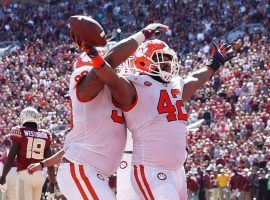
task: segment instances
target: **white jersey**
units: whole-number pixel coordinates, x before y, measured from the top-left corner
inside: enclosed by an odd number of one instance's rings
[[[186,157],[186,133],[187,129],[186,127],[188,116],[182,98],[182,94],[184,82],[180,77],[173,79],[170,83],[166,84],[157,81],[147,75],[132,75],[126,78],[133,83],[137,92],[137,101],[132,109],[124,112],[126,123],[128,128],[133,134],[133,158],[132,163],[135,165],[143,165],[151,167],[155,167],[172,170],[177,170],[180,166],[184,164]]]
[[[112,97],[108,87],[106,85],[95,98],[87,102],[82,102],[78,100],[76,92],[76,82],[83,78],[91,68],[91,66],[85,66],[78,68],[72,73],[70,81],[69,91],[71,100],[72,112],[72,130],[67,135],[64,145],[65,157],[73,163],[93,166],[98,171],[108,176],[109,176],[116,172],[122,157],[126,142],[126,128],[121,110],[112,103]]]

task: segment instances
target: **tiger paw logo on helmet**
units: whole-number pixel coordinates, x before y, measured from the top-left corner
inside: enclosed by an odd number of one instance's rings
[[[145,55],[147,53],[148,49],[148,43],[143,43],[138,49],[135,54],[136,57],[141,57]]]
[[[178,59],[176,54],[173,49],[169,48],[169,46],[164,42],[160,40],[154,39],[156,40],[151,40],[144,43],[140,45],[137,51],[136,51],[134,59],[135,69],[140,72],[152,76],[159,76],[162,80],[166,82],[170,82],[172,78],[178,75],[180,66],[178,62]],[[169,69],[166,69],[165,65],[170,66]]]

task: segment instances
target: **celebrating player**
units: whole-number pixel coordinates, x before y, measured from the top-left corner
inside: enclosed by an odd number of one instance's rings
[[[17,188],[16,199],[23,200],[39,200],[41,197],[42,188],[45,181],[45,176],[42,171],[36,172],[32,175],[29,175],[26,170],[29,165],[33,163],[40,162],[45,158],[47,158],[52,155],[50,147],[51,139],[51,134],[49,131],[42,129],[37,129],[40,121],[40,115],[37,110],[31,107],[26,107],[20,114],[20,119],[21,127],[15,127],[12,129],[10,137],[12,141],[12,145],[9,152],[7,161],[5,162],[2,175],[0,179],[0,186],[4,185],[6,181],[6,177],[10,170],[14,161],[14,160],[17,155],[17,169],[18,173],[17,180]],[[50,184],[49,186],[50,196],[54,193],[55,176],[54,167],[48,167],[48,172]]]
[[[186,127],[188,116],[184,106],[184,101],[190,99],[194,92],[202,86],[224,63],[232,58],[232,51],[230,45],[224,44],[219,48],[213,43],[211,58],[205,67],[193,73],[184,80],[177,76],[179,72],[179,66],[176,53],[166,44],[162,41],[158,40],[150,40],[140,45],[135,54],[134,62],[136,69],[141,73],[138,75],[132,75],[125,78],[119,76],[106,65],[94,69],[97,76],[109,86],[113,97],[122,109],[125,117],[127,126],[133,134],[133,171],[131,175],[131,179],[133,186],[137,193],[143,199],[169,200],[174,199],[187,200],[187,189],[183,164],[186,158]],[[153,34],[150,30],[148,33]]]
[[[149,35],[148,33],[152,31],[153,26],[147,26],[143,31],[135,34],[121,42],[109,51],[105,57],[106,63],[94,48],[86,48],[91,46],[80,39],[82,38],[74,32],[70,33],[74,41],[83,49],[90,58],[86,65],[84,64],[76,68],[71,76],[69,90],[72,108],[72,121],[71,125],[72,129],[66,138],[64,145],[64,156],[63,161],[60,165],[57,178],[59,186],[63,194],[69,199],[94,199],[107,200],[116,199],[115,196],[108,186],[108,177],[115,173],[119,164],[122,156],[126,141],[126,130],[125,121],[121,109],[117,107],[111,95],[110,89],[98,77],[94,69],[105,66],[113,70],[135,52],[137,48]],[[164,27],[160,24],[155,24],[155,29]]]

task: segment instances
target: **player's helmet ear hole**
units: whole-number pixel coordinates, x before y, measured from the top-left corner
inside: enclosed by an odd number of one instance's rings
[[[141,67],[142,66],[145,66],[145,63],[144,62],[140,62]]]

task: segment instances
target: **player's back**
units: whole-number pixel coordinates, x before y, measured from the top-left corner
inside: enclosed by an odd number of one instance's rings
[[[76,82],[86,75],[91,68],[91,66],[83,66],[75,70],[71,76],[69,92],[70,94],[72,109],[72,129],[66,138],[64,147],[65,151],[65,157],[69,160],[75,163],[80,164],[93,166],[97,170],[109,176],[114,173],[119,165],[124,149],[126,141],[126,129],[124,119],[122,115],[122,111],[113,104],[111,94],[107,86],[104,87],[95,98],[87,102],[83,102],[78,99],[77,95]]]
[[[15,141],[19,144],[19,148],[17,154],[17,162],[18,171],[26,170],[28,166],[33,163],[39,162],[43,160],[44,160],[44,154],[46,150],[46,149],[50,147],[51,139],[52,137],[50,132],[46,130],[42,129],[36,129],[24,127],[16,127],[12,129],[11,133],[10,138]]]
[[[185,144],[187,115],[182,98],[183,81],[180,79],[174,79],[171,83],[165,84],[157,81],[146,75],[135,75],[127,77],[134,85],[137,92],[137,101],[132,109],[124,113],[127,126],[133,134],[133,164],[137,165],[140,164],[151,167],[158,167],[166,169],[176,170],[178,168],[184,163],[186,156],[186,148]]]

